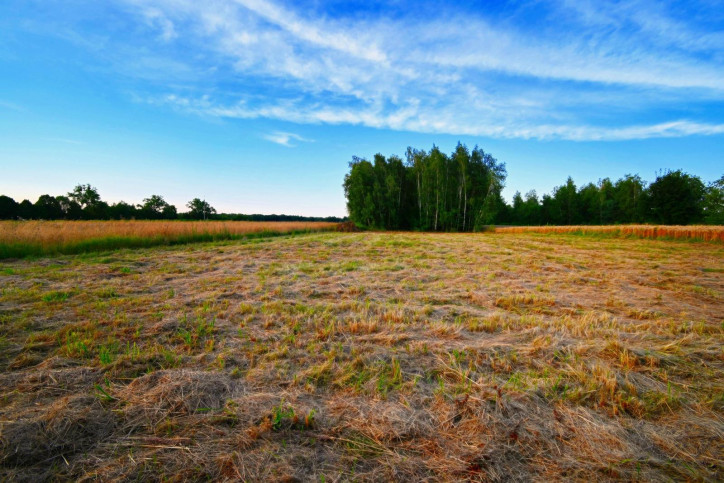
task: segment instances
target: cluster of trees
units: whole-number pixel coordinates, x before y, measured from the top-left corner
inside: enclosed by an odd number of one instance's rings
[[[194,198],[186,204],[187,212],[178,213],[176,207],[166,202],[161,195],[153,195],[144,199],[141,204],[134,205],[122,201],[111,204],[102,201],[97,189],[88,184],[79,184],[70,192],[62,196],[41,195],[35,203],[25,200],[19,203],[10,197],[0,194],[0,219],[80,220],[138,219],[157,220],[169,220],[178,219],[203,220],[207,219],[222,220],[279,221],[296,221],[311,220],[309,218],[283,215],[262,215],[220,214],[205,200]],[[315,221],[319,220],[342,221],[338,218],[310,218]]]
[[[509,205],[500,195],[506,176],[505,165],[476,146],[472,151],[459,143],[449,156],[434,146],[429,152],[408,148],[405,160],[397,156],[387,158],[377,153],[371,162],[354,156],[343,183],[350,219],[360,227],[383,229],[404,229],[446,231],[475,231],[491,224],[514,225],[555,225],[641,223],[686,224],[695,223],[724,224],[724,177],[706,186],[700,178],[678,170],[659,174],[654,182],[648,184],[637,175],[627,175],[614,183],[608,178],[577,188],[572,179],[539,198],[535,191],[528,192],[524,198],[518,191]]]
[[[350,219],[361,227],[384,229],[405,229],[447,231],[463,231],[476,230],[494,222],[504,203],[501,194],[506,175],[505,165],[477,146],[471,152],[466,146],[459,143],[452,155],[447,155],[434,145],[429,152],[408,147],[405,160],[397,156],[386,157],[376,153],[372,162],[355,156],[350,164],[350,172],[344,177],[344,187]]]
[[[613,183],[609,178],[577,188],[570,176],[565,184],[555,188],[551,194],[544,194],[540,200],[535,191],[528,192],[524,197],[517,191],[511,203],[501,210],[495,223],[518,225],[583,225],[634,223],[655,223],[671,225],[683,225],[695,223],[724,224],[724,176],[717,181],[705,185],[700,178],[679,170],[659,174],[653,183],[648,184],[637,175],[627,175]]]
[[[133,205],[122,201],[113,204],[109,204],[101,199],[97,189],[88,184],[78,184],[69,194],[59,196],[41,195],[34,204],[26,199],[19,203],[10,197],[0,194],[0,219],[33,219],[56,220],[60,219],[71,220],[146,219],[152,220],[185,218],[186,219],[205,219],[217,212],[204,200],[195,198],[187,203],[188,212],[179,214],[175,206],[168,203],[159,195],[153,195],[144,199],[142,204]]]

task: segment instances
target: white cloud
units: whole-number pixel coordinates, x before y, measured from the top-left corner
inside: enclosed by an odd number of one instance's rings
[[[724,67],[721,50],[724,40],[716,31],[697,32],[698,25],[670,16],[664,3],[575,2],[549,7],[567,25],[541,23],[540,28],[521,28],[513,21],[493,21],[482,13],[444,14],[432,20],[411,17],[393,21],[379,17],[336,19],[294,10],[291,6],[264,0],[220,0],[208,3],[189,0],[125,0],[134,4],[151,28],[161,29],[162,42],[182,41],[194,49],[182,58],[168,58],[167,66],[195,66],[199,72],[221,72],[224,88],[220,88],[216,77],[196,76],[193,84],[155,101],[207,116],[234,118],[270,118],[303,123],[351,124],[390,129],[508,137],[560,138],[582,140],[631,139],[651,137],[721,134],[721,123],[691,119],[690,106],[694,103],[721,103],[724,99]],[[287,145],[296,138],[273,135],[278,143]],[[159,71],[148,65],[148,78],[158,79]],[[146,52],[138,58],[155,59],[158,54]]]
[[[275,131],[275,132],[264,135],[263,138],[274,143],[279,144],[283,146],[290,147],[295,147],[296,145],[291,143],[292,141],[305,142],[313,142],[313,140],[305,138],[299,135],[292,133],[287,132]]]
[[[173,22],[163,14],[161,10],[154,8],[148,8],[141,11],[146,20],[146,23],[150,26],[158,28],[161,31],[159,36],[163,41],[168,42],[176,38],[177,36]]]
[[[502,120],[493,124],[481,119],[462,119],[454,109],[425,111],[412,106],[388,113],[374,108],[360,110],[319,108],[308,108],[300,104],[290,103],[253,108],[242,102],[232,106],[215,105],[207,98],[197,99],[183,98],[172,95],[163,99],[166,105],[199,115],[232,119],[273,119],[304,124],[346,124],[416,132],[484,136],[500,138],[540,139],[544,140],[555,139],[578,141],[615,141],[697,135],[709,135],[724,134],[724,124],[698,122],[685,119],[661,123],[609,127],[563,124],[523,124],[516,120]],[[284,132],[274,132],[263,137],[268,140],[289,147],[292,140],[314,142],[295,134]]]

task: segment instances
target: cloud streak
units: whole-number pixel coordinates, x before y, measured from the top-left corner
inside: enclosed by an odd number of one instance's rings
[[[203,115],[225,118],[267,118],[302,123],[352,124],[387,129],[511,138],[590,140],[616,140],[722,134],[723,119],[705,115],[724,103],[724,42],[720,17],[708,15],[706,3],[691,12],[686,21],[672,15],[682,5],[671,2],[537,2],[520,4],[512,13],[485,10],[462,12],[452,6],[442,7],[433,21],[413,14],[396,18],[378,14],[333,15],[265,0],[220,0],[212,3],[183,0],[126,0],[158,46],[143,43],[144,58],[165,58],[168,65],[182,64],[203,73],[179,89],[170,77],[162,88],[147,89],[152,102]],[[546,9],[531,22],[524,19],[534,7]],[[275,136],[279,144],[288,145],[295,137]],[[146,75],[158,79],[157,70]]]
[[[292,133],[279,131],[275,131],[275,132],[264,135],[263,138],[271,142],[287,147],[294,147],[297,145],[292,143],[293,141],[304,142],[313,142],[313,140],[305,138],[299,135]]]
[[[508,139],[512,138],[550,140],[557,139],[575,141],[621,141],[642,139],[724,134],[724,123],[705,123],[684,119],[654,124],[642,124],[619,127],[602,127],[587,125],[559,124],[535,124],[523,125],[517,121],[493,124],[480,121],[461,122],[454,112],[429,112],[419,111],[416,106],[392,112],[384,112],[378,109],[360,110],[348,109],[308,108],[293,103],[270,105],[255,108],[242,103],[231,106],[214,105],[207,99],[193,99],[168,96],[162,101],[167,106],[198,115],[230,119],[272,119],[303,124],[359,125],[382,129],[404,130],[416,132],[481,136]],[[268,140],[289,147],[292,140],[313,142],[294,134],[283,132],[274,132],[263,137]]]

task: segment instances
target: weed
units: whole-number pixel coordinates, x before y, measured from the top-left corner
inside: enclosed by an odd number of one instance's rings
[[[43,301],[49,303],[57,303],[66,301],[70,296],[72,292],[64,291],[52,291],[43,295],[42,298]]]
[[[94,384],[95,392],[95,396],[100,400],[104,402],[112,402],[117,400],[117,398],[108,393],[100,384]]]

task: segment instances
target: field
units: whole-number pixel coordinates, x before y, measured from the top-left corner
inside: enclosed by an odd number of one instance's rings
[[[336,227],[337,223],[319,222],[258,222],[236,221],[133,221],[0,221],[0,259],[55,254],[73,254],[112,249],[146,247],[208,241],[228,240],[293,233],[330,230]]]
[[[720,226],[702,225],[672,226],[642,225],[612,225],[608,226],[537,226],[503,227],[495,228],[498,233],[543,233],[574,234],[597,236],[601,237],[605,236],[639,238],[662,239],[690,239],[704,241],[724,242],[724,227]]]
[[[446,234],[386,233],[313,233],[8,261],[0,264],[0,479],[149,480],[245,479],[250,481],[429,480],[724,480],[724,247],[721,243],[522,233]]]

